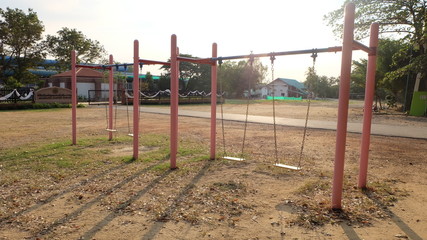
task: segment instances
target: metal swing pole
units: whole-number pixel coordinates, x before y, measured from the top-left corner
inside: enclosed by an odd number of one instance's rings
[[[109,118],[108,129],[107,129],[109,133],[109,140],[112,140],[113,136],[113,95],[114,92],[113,87],[113,70],[110,66],[109,71],[109,109],[108,107],[109,113]],[[109,57],[109,64],[113,64],[113,57],[111,54]]]
[[[343,185],[344,166],[346,142],[349,98],[351,69],[353,44],[354,40],[354,29],[355,7],[354,3],[348,3],[345,8],[345,17],[343,37],[342,57],[339,94],[338,117],[336,140],[336,146],[334,167],[334,171],[332,191],[332,209],[341,209],[341,205]]]
[[[134,160],[138,159],[139,151],[139,96],[139,44],[138,40],[134,40],[134,53],[133,74],[133,158]]]
[[[77,82],[76,63],[76,51],[72,49],[71,54],[71,79],[72,105],[72,145],[76,145],[77,143],[77,139],[76,134],[77,130],[76,126],[77,126],[76,120],[76,116],[77,96],[77,87],[76,89]]]
[[[360,163],[359,171],[358,188],[366,188],[369,153],[372,114],[371,107],[373,103],[374,98],[375,86],[376,62],[377,57],[376,52],[369,53],[368,60],[366,77],[366,81],[365,96],[363,126],[361,146]],[[379,23],[372,23],[370,31],[370,49],[377,49],[378,45]]]
[[[211,66],[211,122],[210,143],[210,159],[213,160],[216,158],[216,123],[217,91],[217,67],[216,60]],[[212,47],[212,57],[215,58],[217,57],[217,44],[213,42]]]
[[[174,33],[171,37],[171,68],[170,66],[171,75],[170,81],[171,93],[170,119],[170,169],[177,169],[176,162],[177,155],[178,149],[178,114],[179,92],[179,65],[178,56],[177,37]]]

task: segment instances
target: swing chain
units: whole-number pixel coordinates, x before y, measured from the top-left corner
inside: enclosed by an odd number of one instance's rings
[[[307,100],[308,99],[307,105],[307,109],[305,123],[304,127],[303,138],[301,146],[299,159],[298,164],[299,169],[301,166],[301,162],[303,154],[307,132],[307,128],[309,115],[311,99],[313,96],[312,97],[311,86],[308,90]],[[315,67],[316,59],[318,55],[317,53],[317,49],[313,49],[313,52],[311,56],[313,59],[313,72],[315,72]]]
[[[221,100],[220,98],[221,104],[220,103],[221,117],[221,123],[222,133],[223,153],[223,157],[227,156],[226,155],[226,148],[225,135],[224,118],[223,109],[224,97],[223,88],[223,84],[222,77],[219,82],[220,92]],[[223,60],[220,57],[218,60],[219,69],[221,72]]]
[[[275,163],[278,164],[279,162],[278,156],[277,135],[275,109],[275,87],[272,83],[272,93],[273,111],[273,121],[274,137],[275,155]],[[274,53],[271,53],[270,57],[271,65],[271,74],[272,78],[271,82],[273,83],[274,80],[274,62],[276,58]]]
[[[248,62],[249,64],[249,71],[248,88],[246,106],[245,122],[244,127],[244,132],[242,141],[241,158],[244,158],[244,153],[246,138],[247,129],[248,121],[249,107],[251,95],[251,83],[253,76],[254,68],[253,70],[254,57],[252,51]]]

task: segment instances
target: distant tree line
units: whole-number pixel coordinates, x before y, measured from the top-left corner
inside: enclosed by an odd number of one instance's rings
[[[14,88],[22,86],[26,84],[37,83],[38,78],[33,74],[28,71],[28,69],[40,66],[47,55],[54,57],[57,61],[56,66],[45,66],[59,70],[66,70],[70,68],[70,51],[73,49],[77,50],[77,62],[89,63],[105,61],[106,53],[105,49],[98,41],[89,39],[81,32],[75,29],[71,29],[64,27],[56,33],[58,35],[48,35],[43,40],[44,25],[35,12],[30,8],[26,14],[23,10],[7,8],[5,9],[0,8],[0,79],[6,86]]]
[[[381,0],[351,0],[356,6],[355,33],[356,38],[361,39],[368,36],[371,23],[378,22],[380,26],[380,33],[384,36],[388,36],[393,38],[384,37],[380,42],[379,49],[377,73],[376,78],[376,95],[377,99],[394,99],[405,104],[404,109],[408,109],[411,101],[411,96],[414,91],[427,91],[427,13],[426,8],[427,4],[427,0],[391,0],[387,1]],[[343,13],[344,5],[351,1],[345,0],[342,7],[325,15],[325,19],[329,25],[333,28],[335,34],[340,37],[342,32]],[[358,61],[354,61],[352,80],[353,85],[364,88],[364,82],[366,66],[366,59],[362,59]]]

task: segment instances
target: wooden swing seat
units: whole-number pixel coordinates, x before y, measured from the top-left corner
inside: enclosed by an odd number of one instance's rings
[[[109,128],[105,129],[106,131],[111,132],[117,132],[117,130],[115,129],[107,129]]]
[[[294,166],[288,165],[277,163],[275,163],[274,166],[285,168],[293,170],[301,170],[301,167]]]
[[[243,161],[246,159],[242,158],[232,157],[224,156],[226,157],[222,157],[223,159],[237,161]]]

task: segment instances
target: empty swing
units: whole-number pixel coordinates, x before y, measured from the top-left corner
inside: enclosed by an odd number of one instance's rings
[[[311,85],[308,91],[307,98],[308,99],[307,104],[307,109],[304,128],[302,142],[299,156],[298,165],[296,166],[284,164],[281,163],[278,157],[277,137],[275,109],[275,95],[274,88],[275,90],[274,84],[272,90],[273,113],[273,121],[275,149],[275,161],[274,166],[294,170],[301,170],[301,162],[304,148],[307,130],[307,126],[308,122],[310,106],[311,98],[312,97],[310,91]],[[271,63],[271,67],[272,83],[274,80],[274,63],[275,57],[273,53],[272,53],[270,57]],[[317,58],[317,53],[314,49],[313,52],[311,56],[313,59],[313,69],[314,71],[316,56]]]
[[[106,126],[105,130],[108,132],[117,132],[116,125],[117,127],[117,103],[115,106],[114,121],[112,125],[112,128],[109,128],[109,123],[108,108],[109,104],[106,104],[105,107]],[[114,94],[114,82],[113,84],[113,88],[112,90]],[[105,72],[105,67],[104,69],[104,74]],[[113,98],[113,103],[114,101],[114,96]],[[101,92],[101,96],[102,98],[102,94]],[[108,99],[110,100],[109,97]],[[110,89],[109,90],[110,92]]]
[[[223,154],[222,159],[230,160],[235,161],[245,161],[244,154],[245,145],[248,119],[249,106],[251,93],[250,86],[251,88],[250,81],[252,79],[249,79],[248,84],[248,92],[246,104],[246,111],[244,125],[244,131],[241,150],[240,157],[237,157],[227,156],[226,150],[225,135],[224,123],[223,104],[224,100],[223,95],[224,95],[223,88],[222,80],[220,80],[221,103],[220,105],[221,113],[221,124],[222,130],[223,150]],[[253,72],[253,65],[254,59],[252,55],[249,60],[250,66],[250,78],[252,78]],[[218,62],[221,69],[222,62],[221,58]]]
[[[129,83],[126,78],[128,77],[125,77],[125,89],[124,94],[126,107],[127,125],[127,129],[128,131],[127,136],[129,136],[133,137],[133,136],[132,130],[130,125],[129,108],[129,100],[127,99],[132,98],[133,100],[133,96],[131,96],[128,92],[128,85]]]
[[[125,91],[125,101],[126,105],[127,121],[128,133],[127,135],[132,137],[134,136],[133,132],[133,128],[132,130],[130,124],[129,104],[128,99],[131,98],[132,100],[132,104],[134,104],[134,96],[131,96],[128,92],[129,87],[128,85],[130,81],[128,81],[125,79],[126,84]],[[139,71],[142,71],[143,64],[141,63],[139,63]],[[138,72],[138,79],[134,79],[133,77],[132,83],[134,81],[139,81],[139,73],[141,72]],[[139,88],[138,90],[138,94],[141,94],[141,90]],[[126,67],[125,65],[125,69],[126,71]],[[133,87],[133,84],[132,85]]]

